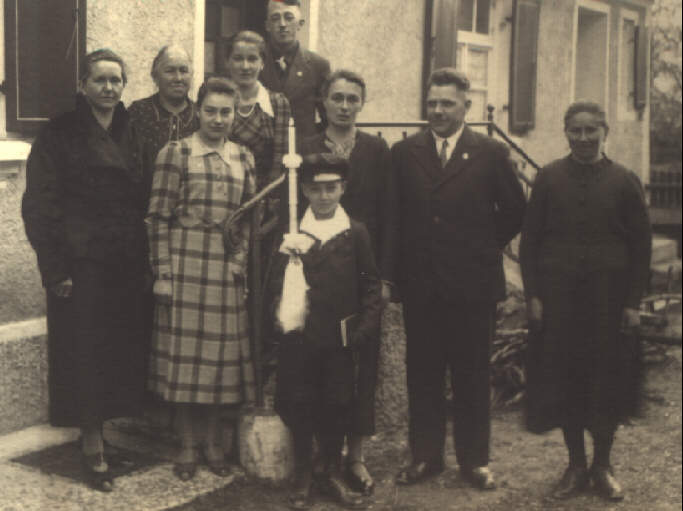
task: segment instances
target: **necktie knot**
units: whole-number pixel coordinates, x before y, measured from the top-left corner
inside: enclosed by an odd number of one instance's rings
[[[448,161],[448,140],[444,138],[441,148],[439,155],[439,156],[441,163],[442,168],[445,167]]]

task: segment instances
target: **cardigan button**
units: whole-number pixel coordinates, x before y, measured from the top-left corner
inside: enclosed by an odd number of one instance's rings
[[[433,222],[434,224],[438,224],[442,221],[441,220],[439,216],[434,216],[433,218]]]

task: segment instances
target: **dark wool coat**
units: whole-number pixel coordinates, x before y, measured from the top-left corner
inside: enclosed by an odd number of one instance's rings
[[[271,47],[267,45],[264,66],[259,78],[262,84],[270,91],[284,93],[289,102],[295,122],[297,138],[301,140],[316,133],[315,111],[317,110],[322,120],[324,113],[320,98],[320,90],[323,83],[330,73],[330,64],[327,59],[309,50],[299,47],[288,70],[286,75],[283,79]]]
[[[309,287],[308,296],[309,310],[303,332],[287,336],[280,342],[276,402],[276,408],[287,424],[296,419],[295,410],[305,402],[306,406],[313,406],[320,401],[331,401],[337,404],[346,406],[350,403],[353,379],[350,367],[341,374],[332,368],[328,372],[309,377],[287,366],[293,360],[284,353],[293,345],[304,346],[304,352],[315,352],[318,359],[329,357],[343,361],[346,357],[340,354],[342,342],[340,331],[340,320],[356,312],[361,315],[353,343],[357,346],[375,340],[379,332],[381,309],[381,287],[367,231],[363,225],[351,219],[351,228],[339,234],[321,246],[319,240],[302,258],[306,280]],[[281,284],[288,257],[279,253],[275,263],[276,287],[281,290]],[[307,367],[306,371],[313,371],[315,367]]]
[[[78,426],[112,417],[132,414],[138,411],[144,383],[144,344],[141,340],[140,303],[146,269],[147,247],[144,220],[145,193],[140,162],[140,153],[126,110],[120,102],[116,109],[110,130],[104,130],[95,119],[85,99],[79,95],[76,110],[53,119],[35,140],[27,164],[27,183],[22,205],[22,213],[28,238],[36,253],[44,286],[48,288],[71,277],[73,283],[72,298],[58,298],[48,290],[48,327],[50,418],[53,425]]]
[[[634,336],[622,333],[620,327],[624,307],[637,308],[648,281],[651,246],[651,233],[647,210],[640,184],[635,174],[606,158],[594,164],[584,165],[567,156],[544,167],[536,179],[524,223],[520,248],[521,267],[527,298],[539,297],[543,305],[542,330],[530,334],[527,367],[527,425],[533,431],[541,432],[563,425],[570,416],[588,428],[608,427],[637,412],[639,380],[641,375],[639,343]]]
[[[385,140],[357,130],[354,145],[349,158],[350,168],[341,202],[348,215],[363,223],[368,231],[382,280],[394,282],[396,261],[398,253],[398,204],[396,199],[396,184],[391,164],[391,154]],[[357,393],[353,411],[352,432],[362,435],[373,435],[375,431],[375,393],[380,336],[359,349]],[[302,154],[330,152],[324,132],[302,141]],[[300,193],[300,202],[304,207],[307,201]]]
[[[491,304],[505,297],[505,281],[502,262],[502,249],[519,232],[525,207],[525,197],[510,160],[507,148],[500,143],[465,126],[462,134],[445,168],[441,167],[431,131],[426,130],[395,144],[392,149],[393,166],[397,181],[400,207],[400,233],[398,275],[397,281],[402,294],[416,297],[436,294],[447,301]]]

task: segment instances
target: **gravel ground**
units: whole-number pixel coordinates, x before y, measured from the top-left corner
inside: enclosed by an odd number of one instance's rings
[[[439,510],[525,511],[546,510],[599,510],[650,511],[681,510],[681,348],[671,348],[666,361],[649,367],[646,389],[647,395],[647,408],[644,416],[619,430],[613,453],[613,463],[617,476],[626,490],[626,499],[620,503],[607,503],[592,492],[564,502],[551,501],[547,496],[552,484],[561,476],[567,461],[560,431],[538,436],[527,433],[521,426],[521,412],[517,410],[498,411],[494,414],[492,428],[492,457],[490,466],[497,476],[499,487],[495,492],[480,492],[469,487],[459,478],[451,443],[447,447],[447,470],[441,475],[422,484],[407,488],[394,486],[393,479],[395,472],[408,460],[405,431],[398,431],[377,435],[368,444],[368,466],[377,479],[377,487],[369,509],[398,511]],[[172,511],[199,511],[230,510],[261,511],[285,509],[286,487],[240,478],[230,485],[179,507]],[[341,509],[335,504],[316,494],[313,511]]]

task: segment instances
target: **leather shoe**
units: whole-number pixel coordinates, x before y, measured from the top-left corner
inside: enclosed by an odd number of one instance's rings
[[[441,472],[444,470],[443,463],[432,463],[421,461],[423,462],[414,462],[407,467],[402,469],[396,477],[396,483],[400,485],[412,485],[423,481],[428,478]]]
[[[589,477],[587,467],[578,467],[570,465],[565,471],[562,477],[555,487],[552,493],[552,498],[559,500],[563,500],[574,496],[585,489],[589,482]]]
[[[597,492],[603,497],[611,501],[619,501],[623,500],[624,496],[623,490],[620,484],[614,476],[612,467],[592,467],[590,473],[590,477]]]
[[[496,488],[496,484],[492,473],[487,466],[482,466],[463,470],[462,472],[464,477],[474,486],[482,490],[492,490]]]
[[[329,474],[327,481],[326,493],[335,500],[339,504],[348,509],[364,509],[368,507],[368,503],[363,498],[360,494],[350,489],[339,475],[333,474]]]

